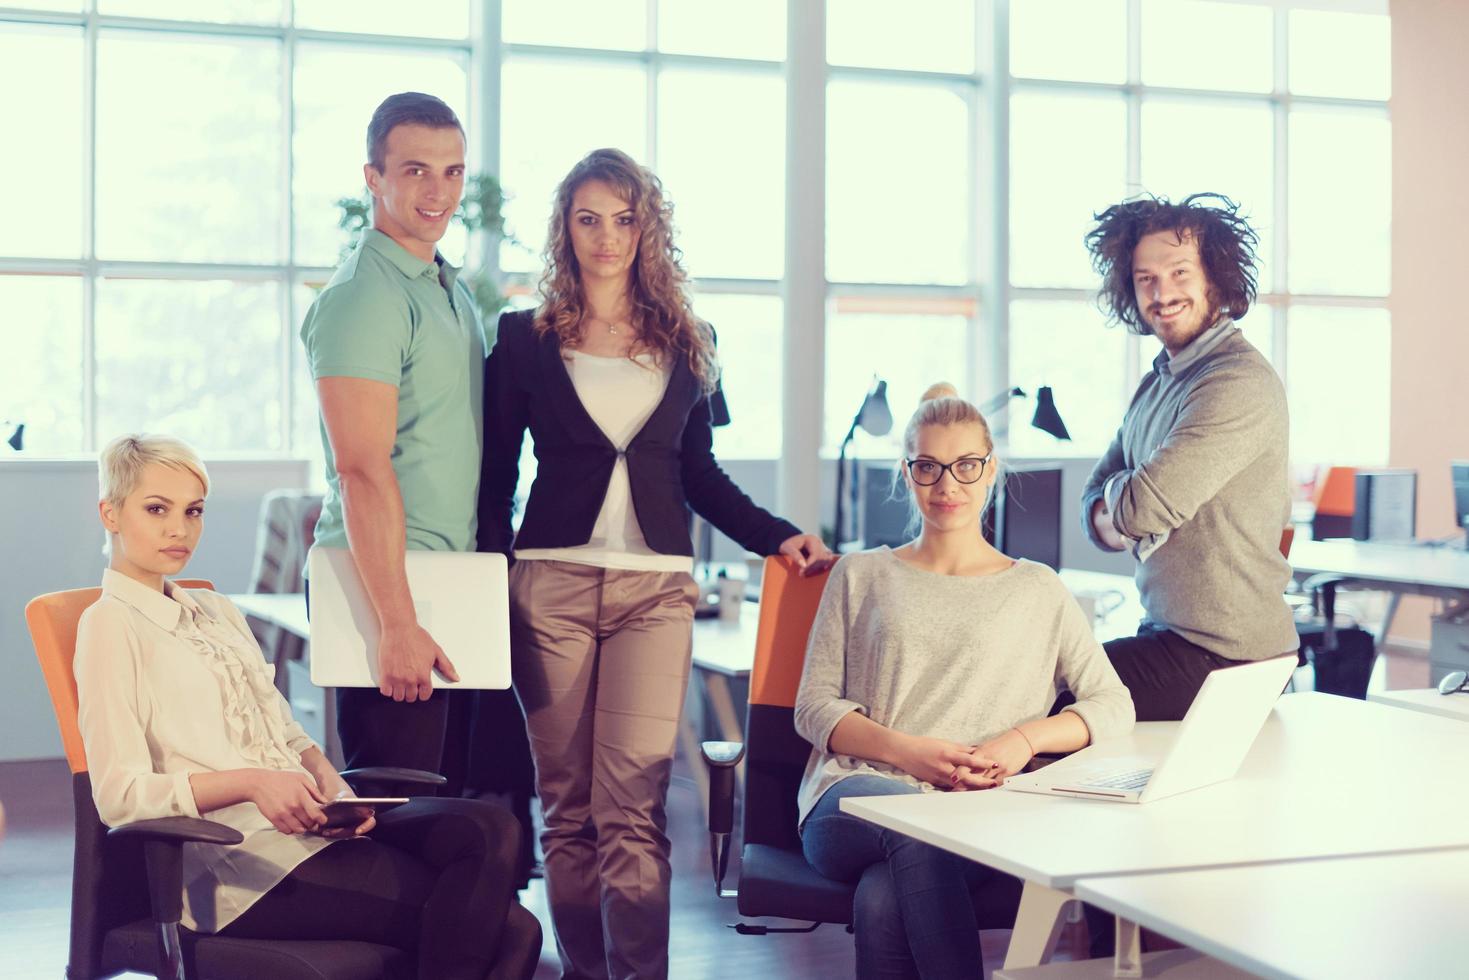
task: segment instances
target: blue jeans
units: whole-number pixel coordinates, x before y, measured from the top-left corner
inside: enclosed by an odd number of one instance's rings
[[[979,932],[970,891],[998,872],[912,838],[841,812],[839,804],[844,797],[891,795],[921,792],[915,787],[890,777],[858,774],[844,779],[826,791],[808,816],[802,833],[804,857],[820,874],[835,880],[857,883],[853,914],[856,949],[856,975],[860,978],[940,978],[983,976]]]

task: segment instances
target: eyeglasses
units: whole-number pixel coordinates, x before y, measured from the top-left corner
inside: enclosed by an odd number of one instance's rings
[[[949,472],[958,483],[965,484],[974,484],[982,478],[985,468],[991,457],[987,455],[983,457],[964,457],[946,464],[929,459],[905,459],[909,474],[915,484],[922,486],[932,486],[940,481],[945,471]]]
[[[1448,695],[1469,690],[1469,674],[1462,670],[1456,670],[1445,675],[1438,684],[1438,690],[1441,695]]]

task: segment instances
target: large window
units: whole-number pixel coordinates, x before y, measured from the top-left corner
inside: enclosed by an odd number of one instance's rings
[[[413,89],[439,94],[471,124],[469,1],[434,3],[430,12],[384,4],[344,5],[318,0],[230,0],[205,4],[175,0],[115,0],[41,4],[24,0],[0,13],[0,82],[9,142],[0,160],[0,179],[14,192],[0,228],[0,299],[8,354],[0,359],[0,419],[26,423],[26,450],[47,456],[90,451],[121,431],[145,429],[179,434],[209,453],[314,455],[319,449],[315,404],[295,330],[346,243],[335,201],[362,193],[365,125],[375,104],[391,92]],[[456,263],[466,255],[465,235],[448,236],[443,251]]]
[[[491,257],[522,306],[534,291],[556,182],[591,148],[617,146],[659,173],[673,211],[696,310],[716,327],[733,422],[715,436],[721,455],[771,459],[782,452],[781,376],[814,371],[824,376],[823,449],[833,452],[874,375],[884,378],[899,422],[927,384],[945,379],[979,402],[1009,388],[1049,385],[1075,440],[1063,444],[1025,424],[1032,406],[1017,401],[993,420],[1011,455],[1098,454],[1159,346],[1104,324],[1083,239],[1095,212],[1129,195],[1219,192],[1239,202],[1260,236],[1260,303],[1240,325],[1282,375],[1292,402],[1294,461],[1375,464],[1387,459],[1391,178],[1389,19],[1321,5],[1241,0],[827,0],[825,117],[802,121],[826,134],[826,316],[824,365],[783,365],[782,297],[786,243],[787,0],[715,5],[696,0],[448,0],[423,7],[307,0],[23,0],[0,11],[0,92],[45,94],[5,100],[7,131],[44,150],[44,192],[13,194],[0,229],[0,299],[11,357],[0,358],[0,420],[26,421],[28,450],[49,455],[91,451],[121,428],[170,428],[213,452],[314,454],[320,438],[296,332],[303,313],[346,245],[334,202],[362,191],[363,129],[383,95],[413,88],[442,96],[469,125],[471,170],[484,148],[508,195],[509,239]],[[35,184],[35,154],[0,154],[0,182],[14,189]],[[442,244],[450,260],[478,262],[478,250],[457,227]],[[858,453],[888,455],[896,440],[861,438]],[[499,47],[484,48],[480,28],[499,11]],[[1338,404],[1343,389],[1374,397]]]

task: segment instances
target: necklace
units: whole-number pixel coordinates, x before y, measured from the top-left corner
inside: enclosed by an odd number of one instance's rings
[[[588,314],[587,320],[593,324],[605,325],[610,335],[618,335],[617,321],[609,320],[603,318]]]

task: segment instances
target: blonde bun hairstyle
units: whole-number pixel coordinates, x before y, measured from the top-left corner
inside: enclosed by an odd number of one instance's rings
[[[970,402],[960,397],[957,388],[950,383],[941,381],[930,385],[922,394],[919,405],[905,427],[903,439],[904,457],[911,457],[916,451],[918,433],[925,427],[936,425],[977,424],[983,430],[987,453],[993,452],[993,441],[988,424],[981,412]]]

